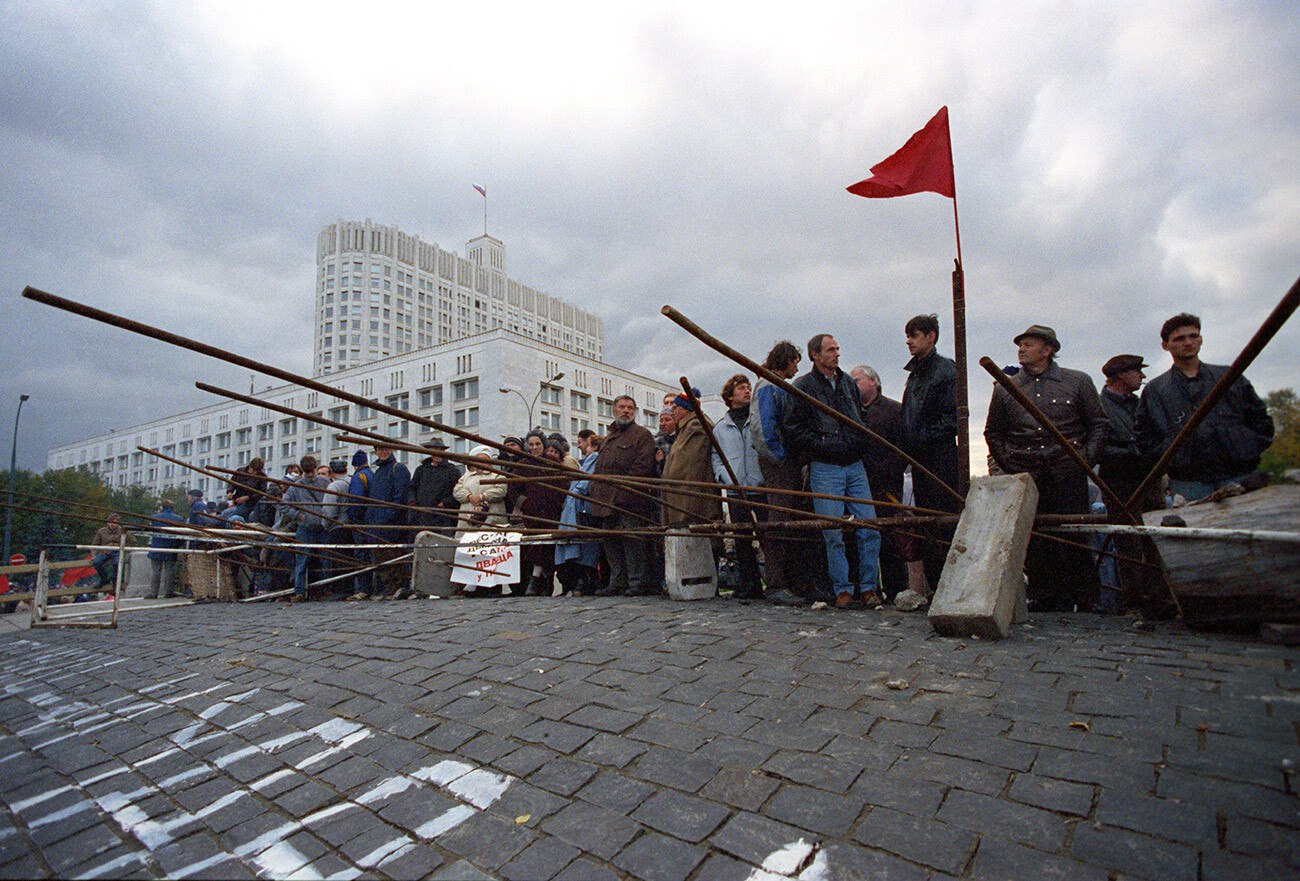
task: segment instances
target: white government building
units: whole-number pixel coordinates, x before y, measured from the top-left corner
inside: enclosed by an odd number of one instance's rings
[[[584,427],[600,431],[612,418],[613,399],[628,394],[637,401],[641,421],[654,432],[663,401],[676,387],[602,362],[603,338],[600,318],[505,276],[505,245],[487,235],[470,240],[466,259],[389,226],[340,221],[323,228],[318,241],[314,378],[331,386],[494,440],[523,433],[530,424],[574,438]],[[141,485],[157,493],[169,488],[199,488],[211,499],[225,493],[218,481],[137,450],[142,445],[201,468],[239,468],[255,456],[264,459],[268,474],[279,476],[286,465],[309,453],[322,461],[350,457],[357,447],[340,443],[337,430],[243,402],[226,401],[52,449],[46,458],[49,469],[87,468],[113,487]],[[418,445],[435,431],[294,385],[280,385],[253,395],[259,399]],[[457,453],[472,446],[462,438],[443,437]],[[397,457],[412,467],[420,455],[400,452]]]

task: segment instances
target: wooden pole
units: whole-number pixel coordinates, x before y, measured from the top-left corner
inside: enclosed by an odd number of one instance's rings
[[[1164,472],[1169,462],[1180,447],[1195,431],[1227,392],[1300,305],[1300,278],[1298,278],[1226,372],[1193,413],[1136,489],[1128,501],[1128,505],[1134,505]]]
[[[914,472],[924,474],[954,497],[962,505],[965,498],[901,449],[860,423],[819,401],[799,389],[783,378],[768,370],[706,332],[671,306],[666,305],[660,310],[664,315],[709,347],[722,354],[790,394],[806,401],[812,407],[871,439],[912,465]]]

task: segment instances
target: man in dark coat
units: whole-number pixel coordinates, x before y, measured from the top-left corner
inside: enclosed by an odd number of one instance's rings
[[[1101,368],[1106,381],[1101,391],[1101,402],[1108,419],[1108,436],[1101,453],[1098,470],[1099,476],[1124,502],[1129,501],[1155,460],[1141,451],[1135,432],[1135,418],[1139,401],[1136,393],[1143,385],[1146,365],[1140,355],[1122,354],[1110,358]],[[1144,542],[1136,536],[1112,536],[1105,540],[1105,547],[1118,552],[1122,558],[1115,561],[1118,584],[1124,605],[1140,607],[1148,617],[1164,617],[1163,608],[1168,601],[1168,595],[1158,571],[1135,563],[1144,558]],[[1164,507],[1163,489],[1159,481],[1153,481],[1131,509],[1135,514]]]
[[[1089,514],[1086,472],[1058,445],[1053,436],[1000,385],[995,385],[986,423],[985,436],[991,455],[1006,474],[1029,473],[1038,487],[1038,513]],[[1061,346],[1052,327],[1033,325],[1015,338],[1021,370],[1011,379],[1091,465],[1097,461],[1106,438],[1108,422],[1094,384],[1087,373],[1060,367],[1054,359]],[[1097,572],[1088,552],[1035,538],[1031,540],[1026,562],[1029,600],[1038,611],[1080,609],[1091,610],[1098,600]]]
[[[441,534],[449,536],[454,532],[459,504],[454,497],[453,490],[462,473],[461,469],[446,460],[439,454],[448,448],[441,438],[433,437],[422,445],[431,452],[416,469],[412,476],[408,492],[408,505],[430,510],[412,510],[409,515],[412,525],[422,526]]]
[[[1243,376],[1235,382],[1193,434],[1180,446],[1168,464],[1169,491],[1190,501],[1200,499],[1228,484],[1240,483],[1258,470],[1260,458],[1272,441],[1275,427],[1266,407],[1249,382]],[[1183,312],[1167,320],[1161,328],[1162,347],[1171,354],[1174,363],[1170,370],[1152,380],[1142,395],[1136,417],[1136,433],[1143,451],[1157,458],[1165,451],[1199,404],[1230,368],[1201,362],[1198,356],[1203,342],[1200,318]]]
[[[956,366],[953,360],[939,354],[936,347],[940,332],[937,314],[916,315],[905,324],[906,343],[911,358],[904,368],[909,373],[901,402],[902,442],[899,446],[917,462],[954,490],[958,481],[959,463],[957,436]],[[930,478],[913,468],[913,502],[918,507],[952,513],[959,511],[959,500]],[[937,586],[947,555],[947,546],[939,541],[923,541],[916,547],[923,560],[928,592]],[[954,527],[931,526],[921,530],[938,539],[949,540]]]
[[[853,368],[849,373],[860,391],[864,424],[875,433],[896,446],[902,445],[902,420],[900,403],[882,395],[878,372],[866,365]],[[873,500],[902,502],[906,461],[876,442],[869,442],[863,459]],[[883,532],[880,554],[880,571],[884,597],[888,602],[908,587],[906,562],[917,558],[913,541],[892,531]],[[877,508],[876,516],[882,518],[900,517],[903,511],[896,508]]]
[[[612,482],[593,480],[590,486],[591,516],[599,520],[599,528],[615,531],[601,540],[610,568],[610,584],[596,593],[603,596],[622,594],[631,596],[646,595],[656,592],[657,588],[651,583],[650,544],[643,538],[617,533],[642,530],[658,521],[655,501],[643,493],[634,493]],[[633,398],[624,394],[613,401],[615,418],[608,428],[605,441],[594,466],[594,475],[653,477],[655,472],[655,441],[648,429],[636,423],[637,404]]]
[[[375,581],[378,590],[396,598],[409,590],[409,566],[405,564],[384,564],[406,552],[404,545],[407,540],[406,530],[392,528],[406,525],[406,511],[402,508],[373,503],[377,501],[406,505],[411,478],[408,468],[396,459],[391,448],[376,443],[375,452],[376,464],[370,481],[368,497],[373,502],[365,507],[365,529],[353,531],[357,542],[388,543],[373,552],[373,559],[376,566]]]

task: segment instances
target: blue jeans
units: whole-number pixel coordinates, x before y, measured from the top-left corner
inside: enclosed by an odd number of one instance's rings
[[[865,501],[856,501],[871,498],[868,480],[862,462],[856,462],[844,466],[812,461],[809,472],[810,488],[813,493],[853,497],[855,501],[839,501],[817,498],[813,499],[813,509],[819,515],[837,517],[847,514],[861,518],[875,517],[873,507]],[[863,593],[878,591],[880,536],[876,529],[855,529],[859,563],[859,587]],[[822,530],[830,578],[836,594],[852,594],[854,586],[849,579],[849,572],[841,527]]]
[[[296,551],[293,575],[293,588],[296,593],[307,597],[309,568],[312,556],[320,552],[314,549],[305,551]],[[320,527],[300,525],[296,529],[295,538],[298,543],[321,544],[325,532]]]
[[[1177,479],[1170,478],[1169,483],[1170,496],[1181,495],[1189,502],[1196,501],[1204,498],[1219,489],[1234,483],[1241,483],[1250,473],[1238,476],[1209,482]]]

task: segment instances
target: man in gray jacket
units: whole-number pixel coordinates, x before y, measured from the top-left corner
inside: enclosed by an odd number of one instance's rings
[[[1000,385],[995,385],[984,434],[992,457],[1006,474],[1029,473],[1039,493],[1038,513],[1088,514],[1087,476],[1044,427]],[[1021,370],[1011,379],[1091,465],[1096,463],[1106,439],[1108,422],[1095,386],[1087,373],[1060,367],[1054,359],[1061,346],[1052,327],[1033,325],[1015,338]],[[1042,611],[1082,608],[1090,610],[1097,600],[1098,585],[1095,567],[1086,551],[1036,539],[1032,539],[1025,567],[1029,578],[1028,595],[1033,608]]]

